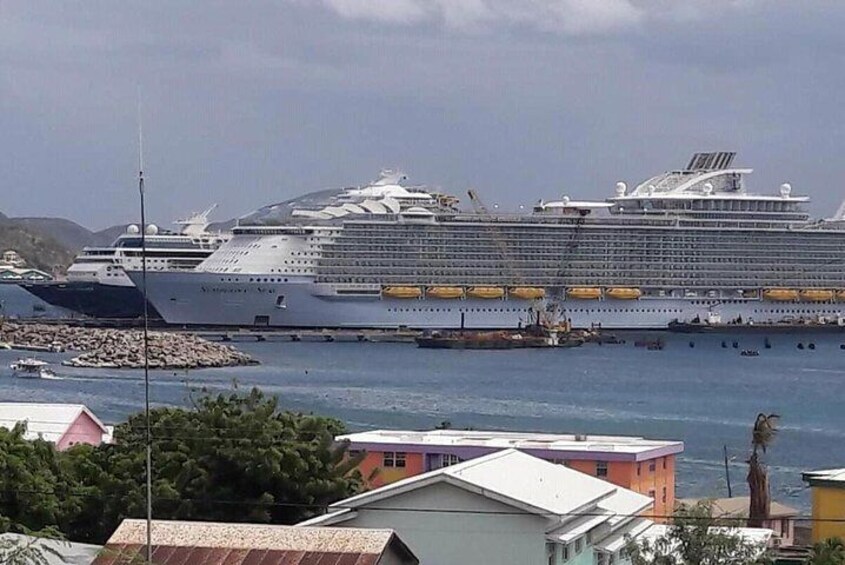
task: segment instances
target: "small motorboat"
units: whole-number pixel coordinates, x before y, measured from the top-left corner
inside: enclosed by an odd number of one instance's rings
[[[49,363],[33,358],[20,359],[9,366],[19,378],[53,378],[57,375],[49,368]]]

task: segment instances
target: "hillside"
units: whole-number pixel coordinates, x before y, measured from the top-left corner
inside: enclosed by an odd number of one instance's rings
[[[50,237],[72,251],[77,252],[87,246],[103,246],[111,244],[117,236],[125,228],[116,226],[96,233],[72,221],[60,218],[24,217],[22,218],[10,218],[6,221],[20,226],[32,232],[36,232]]]
[[[51,273],[55,267],[66,268],[73,261],[74,253],[63,246],[53,238],[10,221],[4,218],[0,223],[0,250],[14,249],[27,261],[29,266]]]

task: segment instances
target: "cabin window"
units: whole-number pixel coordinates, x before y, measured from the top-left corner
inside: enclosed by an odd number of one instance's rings
[[[285,301],[285,296],[283,295],[278,295],[275,302],[277,308],[281,309],[286,308]]]

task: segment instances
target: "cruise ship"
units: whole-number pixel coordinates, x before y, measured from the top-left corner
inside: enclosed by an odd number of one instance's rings
[[[367,186],[340,190],[268,207],[241,219],[231,239],[190,272],[157,271],[148,275],[148,298],[167,322],[179,324],[298,327],[425,328],[508,328],[527,323],[536,308],[555,308],[576,327],[661,329],[673,322],[720,318],[724,321],[764,322],[840,317],[845,311],[845,235],[842,209],[831,219],[813,220],[805,209],[809,198],[793,194],[789,183],[770,195],[753,194],[745,188],[750,169],[733,167],[735,152],[696,153],[685,168],[659,174],[631,188],[619,182],[612,196],[602,201],[542,200],[530,211],[517,214],[492,213],[479,203],[473,213],[460,209],[456,198],[407,184],[404,175],[388,173]],[[138,272],[129,275],[138,284]]]
[[[23,283],[23,288],[48,303],[89,317],[116,319],[137,318],[143,316],[144,298],[125,272],[130,269],[142,269],[141,235],[139,225],[129,225],[110,247],[85,247],[67,270],[67,280]],[[175,222],[181,228],[176,232],[161,230],[153,223],[145,227],[147,266],[149,272],[171,271],[180,272],[193,270],[229,238],[229,234],[207,232],[208,218],[214,207],[205,211]],[[150,311],[151,317],[160,317],[153,307]]]

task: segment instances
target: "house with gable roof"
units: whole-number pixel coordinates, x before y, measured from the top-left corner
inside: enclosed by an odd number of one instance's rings
[[[653,499],[581,472],[537,458],[514,449],[508,449],[404,479],[330,505],[327,513],[302,523],[301,526],[320,526],[394,529],[423,563],[434,565],[461,563],[482,563],[489,565],[535,564],[540,565],[592,565],[596,563],[625,563],[624,548],[628,540],[651,526],[652,522],[641,515],[650,511]]]
[[[0,426],[10,430],[20,423],[26,424],[25,439],[31,440],[40,439],[54,443],[57,450],[61,451],[80,443],[95,445],[111,442],[112,429],[108,427],[83,404],[53,404],[9,402],[0,404]]]

